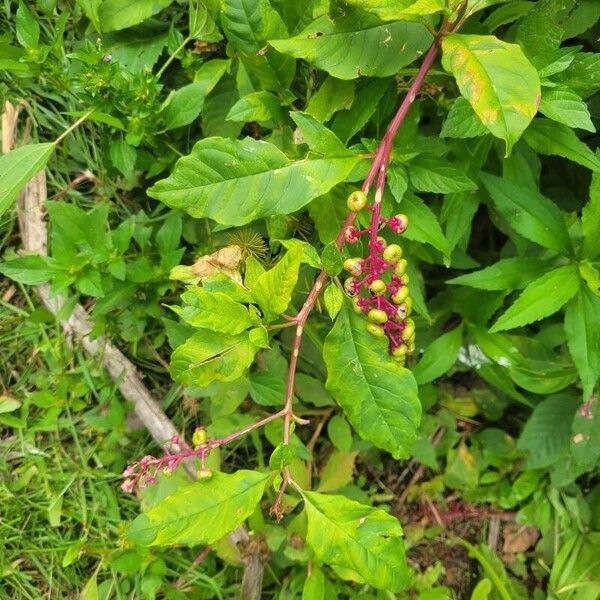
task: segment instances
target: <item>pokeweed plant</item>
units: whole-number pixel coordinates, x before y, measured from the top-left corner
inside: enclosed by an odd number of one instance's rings
[[[474,174],[481,181],[500,217],[521,241],[530,240],[554,251],[535,266],[564,260],[527,286],[521,297],[499,318],[489,333],[466,321],[432,343],[416,368],[417,382],[424,383],[443,373],[455,361],[465,324],[484,350],[499,364],[501,359],[488,350],[498,332],[544,318],[579,294],[579,301],[567,313],[571,352],[584,378],[584,393],[589,397],[599,373],[577,349],[583,319],[592,318],[591,304],[599,304],[593,290],[585,289],[567,222],[557,206],[532,189],[531,181],[516,182],[476,171],[487,163],[493,136],[503,141],[500,158],[509,162],[522,134],[532,149],[578,159],[584,146],[566,126],[561,101],[545,100],[541,88],[554,89],[550,78],[567,70],[563,51],[553,48],[540,56],[529,41],[531,24],[519,29],[518,45],[479,33],[459,33],[473,15],[494,2],[418,3],[398,8],[379,3],[333,6],[292,37],[285,37],[286,27],[274,7],[265,1],[254,3],[255,14],[240,13],[243,2],[227,1],[221,11],[213,14],[254,91],[239,100],[246,120],[275,121],[282,117],[274,91],[282,97],[294,74],[294,58],[303,59],[329,73],[332,87],[361,75],[390,76],[423,55],[413,80],[378,146],[367,140],[350,149],[343,143],[354,136],[351,122],[330,130],[307,108],[288,113],[296,127],[295,142],[308,145],[310,153],[289,158],[277,147],[275,131],[270,140],[205,138],[175,164],[172,174],[149,188],[149,195],[196,218],[208,218],[223,227],[241,227],[266,218],[276,232],[277,217],[300,212],[307,204],[318,215],[320,198],[346,181],[354,181],[370,161],[362,187],[347,196],[348,215],[321,253],[302,239],[270,237],[286,249],[279,261],[267,271],[252,255],[229,272],[200,276],[193,267],[176,269],[175,276],[192,282],[176,311],[195,332],[174,350],[170,371],[183,384],[200,386],[239,380],[253,363],[257,352],[273,349],[281,330],[294,329],[281,409],[224,436],[214,436],[203,426],[195,428],[191,448],[157,458],[145,457],[125,470],[124,490],[156,483],[158,476],[171,474],[183,460],[198,459],[198,483],[188,485],[150,507],[127,529],[126,539],[146,545],[213,544],[255,512],[269,485],[275,492],[270,511],[279,521],[301,501],[306,522],[305,537],[314,561],[331,566],[339,576],[398,593],[409,580],[399,522],[384,511],[344,496],[312,491],[294,475],[305,461],[295,431],[310,422],[295,409],[295,381],[302,341],[321,292],[334,324],[321,349],[328,375],[327,388],[361,438],[398,458],[407,456],[416,438],[421,412],[415,377],[403,365],[415,349],[415,321],[410,318],[413,307],[427,318],[421,295],[415,304],[409,290],[409,262],[395,236],[410,230],[409,220],[420,230],[411,239],[430,243],[450,266],[456,261],[456,250],[469,227],[467,220],[473,213]],[[457,168],[436,157],[434,139],[422,138],[408,149],[396,138],[440,53],[443,68],[454,76],[460,96],[455,99],[442,131],[450,138],[475,138],[476,151]],[[207,465],[212,452],[278,420],[283,421],[282,433],[269,461],[270,470],[221,473]],[[508,291],[507,274],[527,272],[528,258],[514,258],[507,273],[503,261],[483,271],[454,279],[451,283]],[[302,264],[321,270],[297,313],[289,315]],[[434,214],[410,189],[450,195],[443,208],[448,234],[441,234]],[[596,207],[583,213],[584,238],[590,237],[588,212],[597,228]],[[586,148],[583,162],[595,170],[598,159]],[[406,214],[391,212],[394,201],[407,205]],[[360,249],[357,255],[344,259],[345,245]],[[546,106],[554,120],[533,118]],[[340,288],[340,267],[350,274]],[[586,330],[597,333],[597,323]]]
[[[186,284],[181,306],[169,306],[181,321],[164,320],[172,348],[170,375],[193,395],[210,400],[210,420],[196,428],[182,451],[144,457],[124,470],[123,490],[143,493],[143,512],[125,532],[126,542],[142,546],[211,545],[226,555],[223,538],[246,520],[265,536],[281,564],[308,563],[310,574],[299,577],[307,597],[330,597],[332,577],[399,593],[410,580],[400,522],[350,483],[356,452],[382,449],[397,459],[413,456],[436,471],[445,458],[444,485],[469,499],[522,508],[520,519],[541,529],[544,564],[555,562],[550,579],[553,594],[562,598],[585,574],[566,575],[565,558],[575,543],[593,555],[595,516],[581,507],[599,497],[592,485],[600,457],[597,387],[600,365],[599,235],[600,229],[600,160],[590,148],[596,130],[586,101],[600,89],[600,64],[588,29],[599,17],[589,2],[545,0],[535,3],[456,0],[307,2],[300,5],[274,0],[189,2],[187,36],[173,24],[163,45],[172,53],[159,69],[130,74],[134,58],[124,52],[116,31],[142,23],[163,8],[154,2],[137,2],[122,10],[119,2],[104,0],[99,8],[81,2],[85,16],[104,37],[105,48],[86,40],[76,54],[75,82],[94,109],[83,118],[128,124],[109,153],[113,167],[124,173],[137,164],[152,180],[168,167],[172,174],[150,186],[147,193],[186,219],[183,230],[206,228],[214,239],[228,240],[190,265],[175,266],[170,275]],[[4,176],[0,207],[6,208],[29,176],[44,165],[54,148],[46,144],[13,151],[1,159]],[[468,374],[495,391],[493,406],[446,400],[430,383],[449,374]],[[528,416],[517,443],[509,434],[487,426],[467,440],[457,429],[475,415],[494,423],[509,405]],[[29,9],[20,5],[18,65],[38,70],[44,62]],[[228,448],[249,436],[257,451],[242,468],[219,470]],[[325,426],[335,451],[314,486],[314,449]],[[34,259],[27,257],[5,261],[2,271],[17,280],[33,282]],[[262,518],[264,504],[302,543],[282,551],[282,539]],[[181,462],[194,462],[199,481],[188,482],[178,477]],[[170,74],[176,83],[160,104],[160,79]],[[126,93],[132,87],[155,111],[147,114]],[[89,259],[96,270],[118,268],[98,257]],[[77,276],[63,283],[93,296]],[[494,594],[522,597],[503,581]],[[273,450],[265,465],[262,431]],[[163,254],[179,252],[175,233]],[[173,143],[187,149],[175,163]],[[564,548],[558,528],[573,534]],[[237,410],[250,396],[253,410]],[[57,282],[54,271],[38,277]],[[576,517],[563,516],[577,503]],[[110,106],[98,92],[111,93]],[[189,151],[186,140],[200,138]]]

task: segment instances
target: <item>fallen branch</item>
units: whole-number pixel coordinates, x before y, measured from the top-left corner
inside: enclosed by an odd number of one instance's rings
[[[179,437],[177,430],[143,383],[134,365],[104,335],[91,340],[89,334],[93,326],[85,309],[78,303],[67,318],[59,321],[67,338],[77,340],[89,355],[101,359],[103,365],[116,382],[123,397],[133,403],[135,413],[156,442],[162,446],[168,442],[173,452],[187,449],[172,443],[173,437]],[[35,175],[20,194],[16,205],[23,248],[28,253],[47,255],[47,231],[44,215],[44,204],[47,197],[45,171]],[[231,541],[241,550],[240,555],[244,564],[244,573],[239,599],[244,600],[258,600],[261,596],[264,564],[258,555],[246,553],[244,549],[251,540],[245,527],[240,527],[230,534]],[[2,120],[2,153],[8,153],[14,144],[18,111],[12,104],[6,102]],[[56,316],[64,309],[65,299],[62,295],[51,295],[50,285],[44,284],[36,288],[41,301],[48,310]],[[196,478],[196,467],[189,461],[183,464],[190,477]]]

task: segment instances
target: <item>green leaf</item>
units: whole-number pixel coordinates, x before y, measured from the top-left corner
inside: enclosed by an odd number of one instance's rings
[[[600,445],[598,441],[600,438],[600,411],[598,397],[592,396],[580,407],[576,414],[572,424],[571,453],[581,471],[595,471],[600,460]]]
[[[446,194],[467,191],[471,191],[477,189],[477,185],[461,171],[448,162],[434,155],[423,154],[414,158],[408,165],[408,171],[411,183],[417,191]]]
[[[366,506],[343,496],[329,495],[306,491],[304,495],[308,524],[306,540],[319,561],[332,566],[342,576],[352,574],[373,587],[391,592],[398,592],[406,586],[410,577],[405,560],[405,554],[401,527],[398,521],[383,510]]]
[[[171,357],[170,373],[175,380],[188,385],[206,386],[215,381],[232,381],[242,375],[247,368],[252,362],[257,349],[251,342],[248,331],[235,335],[226,334],[202,329],[176,348]]]
[[[495,136],[506,141],[506,155],[509,155],[513,146],[528,126],[537,111],[541,91],[539,78],[537,72],[527,59],[518,45],[506,43],[493,36],[450,34],[443,38],[442,45],[443,53],[442,64],[446,70],[454,75],[461,93],[467,99],[485,127]]]
[[[20,283],[31,285],[38,285],[46,282],[50,280],[56,275],[56,271],[48,258],[36,255],[29,255],[8,260],[4,262],[0,262],[0,272],[11,279]]]
[[[393,75],[400,69],[411,63],[427,50],[432,40],[431,35],[421,23],[397,22],[383,24],[375,17],[366,13],[349,12],[335,20],[326,15],[316,20],[296,36],[288,39],[274,39],[270,41],[271,45],[282,53],[304,59],[337,78],[347,80],[361,76],[382,77]]]
[[[323,353],[328,373],[326,387],[344,410],[349,421],[361,437],[386,450],[396,457],[407,456],[408,450],[416,438],[416,428],[420,420],[421,408],[417,395],[416,384],[411,372],[391,362],[384,340],[375,340],[367,331],[365,318],[357,315],[347,305],[342,308],[332,329],[326,337]]]
[[[279,98],[271,92],[263,91],[257,91],[246,95],[241,98],[232,106],[227,115],[228,120],[246,123],[254,121],[259,122],[264,122],[273,120],[279,122],[284,121],[283,112],[281,108]]]
[[[305,261],[304,254],[304,248],[302,244],[298,244],[291,247],[273,268],[261,274],[250,288],[253,294],[264,313],[265,320],[270,321],[274,320],[286,310],[291,300],[292,294],[298,279],[300,264]]]
[[[409,222],[409,226],[404,235],[407,239],[429,244],[438,250],[445,256],[449,255],[447,242],[445,238],[437,217],[433,211],[418,197],[413,194],[407,193],[402,200],[401,207],[402,212],[408,216]]]
[[[304,584],[302,594],[302,600],[326,600],[325,578],[322,570],[314,565],[311,572],[307,577]]]
[[[414,16],[422,16],[434,14],[445,10],[445,2],[442,0],[347,0],[347,4],[375,14],[380,20],[387,21],[407,20],[407,17]]]
[[[291,112],[290,115],[298,127],[303,139],[301,140],[308,144],[313,151],[318,152],[326,156],[353,156],[353,153],[345,147],[345,146],[334,133],[309,114],[300,112]]]
[[[321,259],[322,265],[327,274],[333,277],[339,274],[343,267],[343,257],[335,242],[331,242],[326,245],[322,252]]]
[[[121,0],[103,0],[99,10],[100,23],[103,31],[106,32],[124,29],[139,24],[170,5],[174,0],[127,0],[124,2]]]
[[[496,332],[525,325],[544,318],[556,312],[578,292],[580,279],[576,265],[565,265],[547,273],[527,286],[516,301],[512,305],[496,322],[490,331]]]
[[[600,235],[597,234],[600,232],[600,173],[593,173],[590,188],[590,199],[582,210],[582,225],[584,238],[583,241],[583,256],[586,258],[595,258],[600,255]]]
[[[342,80],[329,76],[325,80],[316,92],[310,98],[306,107],[305,112],[323,123],[329,121],[333,114],[343,109],[348,109],[352,106],[355,96],[355,83],[352,81]]]
[[[572,252],[572,246],[563,215],[561,211],[556,204],[532,188],[516,184],[504,179],[481,172],[480,177],[491,197],[497,209],[511,227],[522,236],[543,246],[569,256]]]
[[[459,138],[471,138],[486,135],[488,131],[472,108],[467,99],[459,95],[452,105],[442,127],[440,137]]]
[[[595,132],[596,130],[591,120],[590,114],[586,104],[577,94],[567,88],[558,87],[556,88],[544,89],[539,110],[542,114],[551,119],[570,127],[580,128],[588,131]]]
[[[21,407],[22,403],[18,400],[4,395],[0,395],[0,414],[12,412],[16,410]]]
[[[115,140],[110,144],[109,153],[111,161],[115,168],[125,177],[130,177],[133,172],[137,158],[137,152],[136,148],[130,145],[123,139],[120,138]]]
[[[575,412],[580,403],[571,396],[564,394],[548,397],[536,406],[524,427],[518,442],[518,449],[529,454],[526,466],[531,469],[545,468],[553,465],[568,455],[571,433],[571,426]]]
[[[215,22],[215,16],[217,11],[211,6],[212,2],[206,2],[206,0],[190,0],[189,5],[189,36],[203,41],[212,42],[220,41],[222,37]]]
[[[126,540],[143,546],[164,546],[178,544],[193,546],[200,544],[212,544],[220,539],[243,523],[254,511],[262,497],[271,474],[245,470],[240,470],[232,474],[216,472],[210,480],[194,483],[180,487],[176,493],[168,496],[135,519],[125,533]]]
[[[20,1],[17,9],[15,22],[16,26],[16,36],[19,43],[26,48],[36,48],[39,42],[40,28],[37,18],[33,13],[26,5]]]
[[[230,66],[230,60],[214,59],[203,64],[195,75],[195,82],[189,84],[171,92],[163,104],[161,111],[161,115],[165,122],[166,128],[168,130],[184,126],[193,122],[200,114],[206,97],[214,88]]]
[[[525,133],[524,139],[531,148],[540,154],[558,156],[565,158],[590,169],[595,172],[600,171],[600,161],[589,147],[579,139],[574,131],[568,126],[546,119],[537,118],[533,121]]]
[[[600,298],[592,293],[586,286],[582,286],[577,295],[567,306],[565,314],[565,329],[569,351],[578,370],[583,388],[583,396],[585,400],[591,396],[600,378]]]
[[[333,321],[342,308],[344,299],[344,295],[338,286],[333,283],[329,284],[324,293],[324,303],[328,314]]]
[[[462,285],[485,290],[508,291],[516,289],[521,289],[544,274],[547,270],[547,264],[542,260],[531,257],[517,257],[513,258],[502,259],[489,267],[448,280],[447,283],[455,285]]]
[[[278,12],[273,8],[268,0],[224,0],[220,11],[221,24],[225,32],[229,44],[234,48],[239,51],[241,60],[249,74],[258,84],[255,88],[273,91],[288,90],[295,75],[295,61],[270,49],[265,50],[268,40],[281,37],[287,37],[288,31]]]
[[[420,360],[412,370],[417,383],[420,385],[430,382],[444,374],[451,369],[457,358],[461,346],[462,340],[463,326],[461,325],[446,333],[436,338],[426,349]]]
[[[91,22],[97,32],[101,31],[100,19],[99,15],[99,11],[102,0],[76,0],[76,3],[81,9],[85,15]]]
[[[257,362],[257,369],[252,371],[249,376],[250,385],[249,390],[250,395],[253,401],[262,406],[279,406],[285,397],[286,389],[286,374],[288,370],[288,362],[282,355],[277,344],[274,344],[272,348],[266,351],[261,353],[260,358]]]
[[[55,143],[41,143],[37,144],[29,144],[18,148],[0,157],[0,191],[0,216],[10,208],[18,193],[36,173],[44,169],[55,148]]]
[[[174,208],[180,208],[197,218],[209,218],[226,225],[242,225],[264,217],[295,212],[306,205],[314,198],[322,195],[347,177],[358,162],[358,157],[331,158],[327,159],[313,158],[292,162],[275,146],[267,142],[252,139],[234,140],[215,137],[201,140],[193,148],[191,154],[178,160],[172,173],[168,178],[158,182],[147,191],[149,195]]]
[[[227,294],[219,292],[209,292],[202,288],[196,287],[191,287],[182,294],[182,300],[186,304],[182,307],[173,307],[176,313],[186,322],[194,327],[202,327],[213,331],[235,335],[254,325],[261,324],[256,317],[252,317],[245,306],[235,301]]]

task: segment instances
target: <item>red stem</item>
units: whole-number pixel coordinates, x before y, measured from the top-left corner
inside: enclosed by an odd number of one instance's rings
[[[370,247],[373,247],[377,237],[377,225],[379,221],[380,202],[382,196],[386,173],[393,142],[399,128],[405,119],[423,84],[426,76],[435,61],[439,48],[439,36],[429,49],[411,85],[380,143],[368,173],[361,187],[362,191],[367,195],[378,173],[378,178],[374,211],[371,223],[370,232],[371,240]],[[297,328],[293,344],[287,378],[286,394],[284,408],[283,443],[289,443],[291,424],[294,417],[292,408],[294,392],[294,386],[298,357],[305,325],[308,318],[313,309],[319,295],[328,280],[328,274],[321,270],[301,309],[295,318]],[[282,471],[282,484],[271,511],[279,517],[282,515],[281,502],[284,492],[288,485],[294,483],[287,467]],[[340,250],[345,242],[344,232],[355,220],[357,213],[351,212],[346,218],[335,240],[336,245]]]

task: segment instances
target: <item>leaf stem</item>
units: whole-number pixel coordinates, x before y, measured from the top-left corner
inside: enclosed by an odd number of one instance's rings
[[[89,117],[94,111],[94,109],[90,109],[62,133],[54,142],[55,145],[57,145],[75,129],[81,124],[86,121]]]
[[[192,38],[188,36],[182,42],[176,49],[169,57],[161,67],[156,75],[156,79],[160,79],[160,78],[164,72]]]

